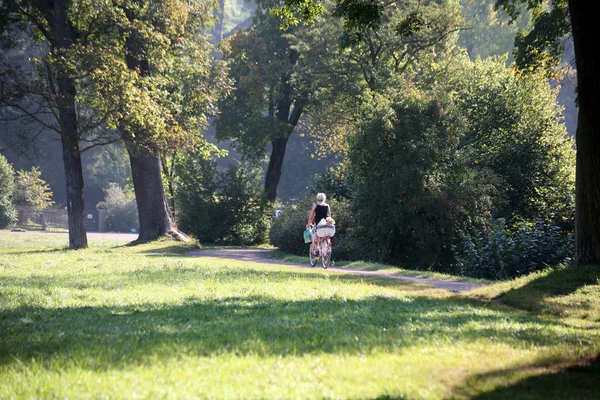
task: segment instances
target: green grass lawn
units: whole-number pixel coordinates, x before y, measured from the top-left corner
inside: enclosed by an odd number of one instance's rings
[[[588,267],[568,281],[568,289],[559,289],[572,274],[572,269],[562,268],[456,295],[421,284],[390,279],[361,277],[324,270],[184,256],[187,245],[167,241],[127,247],[123,243],[90,239],[90,250],[66,251],[67,238],[35,235],[0,235],[0,398],[281,399],[526,399],[600,399],[599,368],[592,362],[600,351],[600,317],[598,313],[598,267]]]

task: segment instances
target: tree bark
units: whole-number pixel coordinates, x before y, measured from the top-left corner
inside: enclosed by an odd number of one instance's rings
[[[600,75],[598,69],[600,62],[600,52],[597,45],[597,31],[596,20],[592,2],[581,0],[569,0],[569,9],[571,18],[578,83],[578,98],[579,106],[578,123],[576,135],[577,155],[576,201],[576,264],[600,263],[600,137],[598,133],[600,128]]]
[[[134,188],[139,218],[139,233],[138,242],[152,241],[165,236],[185,241],[189,239],[179,231],[172,216],[165,192],[161,174],[161,167],[158,149],[154,146],[148,145],[144,146],[136,145],[130,142],[127,146],[130,160]]]
[[[277,199],[277,189],[280,179],[282,171],[282,167],[286,150],[288,139],[288,137],[282,137],[272,140],[272,150],[265,178],[265,192],[266,192],[268,201],[273,202]]]
[[[281,76],[281,83],[279,100],[275,112],[275,116],[278,120],[287,124],[287,129],[278,137],[272,140],[272,150],[265,177],[265,191],[269,202],[275,202],[277,195],[277,188],[280,180],[284,158],[288,141],[295,128],[304,109],[304,101],[300,99],[294,100],[294,90],[290,82],[291,78],[291,73],[286,73]],[[299,57],[299,53],[294,50],[290,50],[289,59],[291,67],[295,65]]]
[[[74,82],[60,66],[57,70],[57,104],[61,129],[61,137],[63,152],[63,159],[66,178],[67,196],[67,208],[69,232],[69,247],[73,249],[88,248],[84,214],[84,188],[81,157],[79,145],[79,137],[77,116],[75,104],[75,96],[76,92]],[[58,53],[70,47],[73,39],[73,32],[68,17],[68,0],[54,0],[53,24],[55,40],[54,46]]]

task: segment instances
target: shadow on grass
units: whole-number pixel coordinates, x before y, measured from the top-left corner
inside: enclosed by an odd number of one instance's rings
[[[511,306],[535,312],[545,311],[549,311],[545,300],[550,297],[566,296],[575,292],[579,289],[586,285],[593,285],[598,284],[600,277],[600,265],[590,265],[586,266],[574,266],[554,269],[547,274],[540,276],[524,285],[516,289],[512,289],[495,298]],[[554,314],[560,314],[557,310]]]
[[[420,297],[405,299],[374,297],[358,300],[349,300],[335,294],[331,298],[299,301],[287,301],[264,296],[232,297],[209,301],[192,298],[179,305],[157,305],[82,307],[52,309],[24,307],[0,312],[0,365],[32,362],[53,364],[70,360],[83,368],[104,369],[185,356],[210,356],[222,354],[270,356],[284,356],[325,353],[360,355],[375,351],[392,352],[416,345],[429,345],[471,343],[492,338],[494,342],[518,347],[568,345],[580,344],[586,339],[577,334],[565,335],[556,331],[562,326],[555,322],[533,318],[524,314],[501,314],[474,307],[470,302]],[[599,338],[588,336],[590,342]]]
[[[527,399],[554,399],[595,400],[600,398],[600,354],[583,357],[577,361],[569,360],[550,360],[540,363],[522,366],[515,368],[493,371],[469,377],[464,383],[455,389],[453,398],[461,399],[465,398],[482,400]],[[482,392],[480,388],[491,387],[493,388]]]
[[[8,255],[33,255],[40,254],[57,253],[66,252],[70,250],[68,246],[60,247],[50,247],[46,249],[35,249],[37,250],[28,249],[20,250],[22,249],[16,250],[9,249],[7,250],[3,250],[2,253]]]
[[[168,245],[157,248],[152,248],[144,250],[137,250],[131,253],[138,254],[156,256],[185,256],[186,252],[199,249],[199,247],[194,245],[187,246],[183,246],[180,244],[171,244],[173,245]],[[134,248],[142,245],[128,244],[123,247]]]

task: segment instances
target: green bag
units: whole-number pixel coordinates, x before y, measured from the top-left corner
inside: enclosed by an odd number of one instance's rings
[[[305,243],[312,243],[312,232],[310,227],[304,231],[304,239]]]

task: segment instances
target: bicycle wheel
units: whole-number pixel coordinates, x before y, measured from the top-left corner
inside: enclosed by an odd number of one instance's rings
[[[311,267],[314,267],[315,266],[317,261],[316,258],[317,246],[311,243],[309,249],[309,260]]]
[[[330,242],[331,241],[327,240],[323,242],[323,245],[321,249],[321,263],[323,268],[326,269],[331,265],[331,258],[332,250],[330,246]]]

